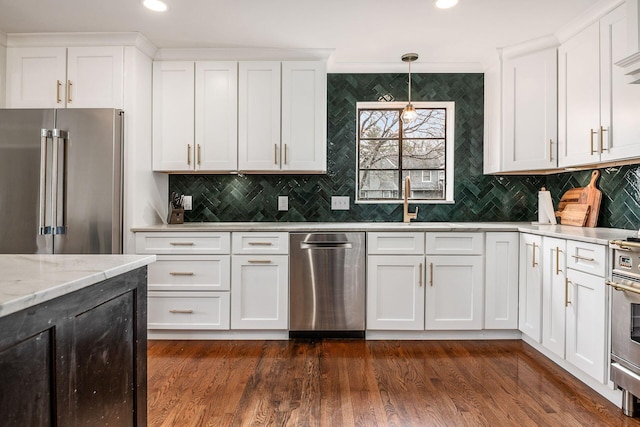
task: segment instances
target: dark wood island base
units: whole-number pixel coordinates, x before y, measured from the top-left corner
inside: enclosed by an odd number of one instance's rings
[[[147,380],[147,301],[147,267],[144,266],[51,300],[0,318],[0,417],[2,426],[146,426]]]

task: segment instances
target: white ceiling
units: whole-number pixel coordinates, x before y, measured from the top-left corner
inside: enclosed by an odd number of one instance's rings
[[[0,32],[8,33],[41,32],[140,32],[158,48],[211,47],[222,48],[325,48],[334,49],[329,59],[329,70],[351,70],[360,67],[375,66],[389,69],[406,68],[399,58],[405,52],[416,52],[421,56],[414,67],[415,71],[441,69],[457,70],[477,67],[495,53],[495,49],[554,33],[599,0],[463,0],[452,10],[435,9],[432,0],[165,0],[169,8],[165,13],[152,12],[144,8],[138,0],[0,0]]]

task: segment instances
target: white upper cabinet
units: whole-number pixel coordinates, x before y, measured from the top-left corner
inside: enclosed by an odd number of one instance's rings
[[[195,63],[195,147],[196,153],[195,170],[208,170],[231,171],[237,170],[237,140],[238,136],[237,113],[238,101],[237,62],[227,62],[207,61]]]
[[[123,108],[123,77],[124,73],[123,46],[104,46],[102,47],[71,47],[67,48],[13,47],[7,49],[8,61],[7,108]]]
[[[326,71],[324,62],[312,61],[289,61],[282,63],[282,133],[281,166],[283,170],[292,171],[300,170],[326,172]]]
[[[239,68],[238,135],[238,167],[240,171],[277,171],[281,170],[280,137],[281,62],[258,61],[240,62]]]
[[[502,157],[502,139],[501,135],[502,119],[502,104],[501,100],[502,96],[502,61],[498,61],[485,71],[484,76],[484,144],[483,149],[484,159],[483,168],[485,174],[497,173],[502,171],[501,161]]]
[[[177,61],[175,62],[154,62],[153,67],[153,169],[163,171],[190,171],[194,169],[194,62]]]
[[[503,114],[502,127],[503,162],[502,171],[519,171],[552,169],[557,167],[557,51],[554,46],[539,51],[505,59],[503,66],[502,110]]]
[[[640,84],[628,84],[625,69],[614,64],[627,55],[627,22],[624,5],[602,18],[600,22],[601,92],[601,126],[609,131],[604,131],[604,149],[601,155],[601,161],[612,161],[640,157],[640,128],[637,121],[640,116]]]
[[[560,47],[559,66],[559,115],[560,119],[559,136],[559,166],[564,167],[585,165],[603,162],[617,161],[640,157],[640,130],[636,124],[636,119],[640,113],[640,86],[626,83],[624,69],[614,64],[627,54],[626,23],[624,6],[620,6],[570,39]]]
[[[325,63],[321,61],[287,61],[281,62],[252,61],[239,63],[238,138],[238,170],[244,172],[288,172],[322,173],[326,171],[326,74]]]

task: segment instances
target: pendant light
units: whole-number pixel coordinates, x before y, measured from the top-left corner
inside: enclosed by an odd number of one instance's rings
[[[407,53],[402,56],[402,62],[409,62],[409,70],[408,93],[408,103],[405,107],[401,115],[402,122],[406,125],[410,123],[417,118],[417,112],[414,107],[411,103],[411,63],[418,59],[418,53]]]

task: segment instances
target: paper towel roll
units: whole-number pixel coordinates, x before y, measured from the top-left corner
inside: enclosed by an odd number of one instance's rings
[[[555,214],[551,197],[550,192],[545,190],[538,191],[538,222],[541,224],[557,224]]]

